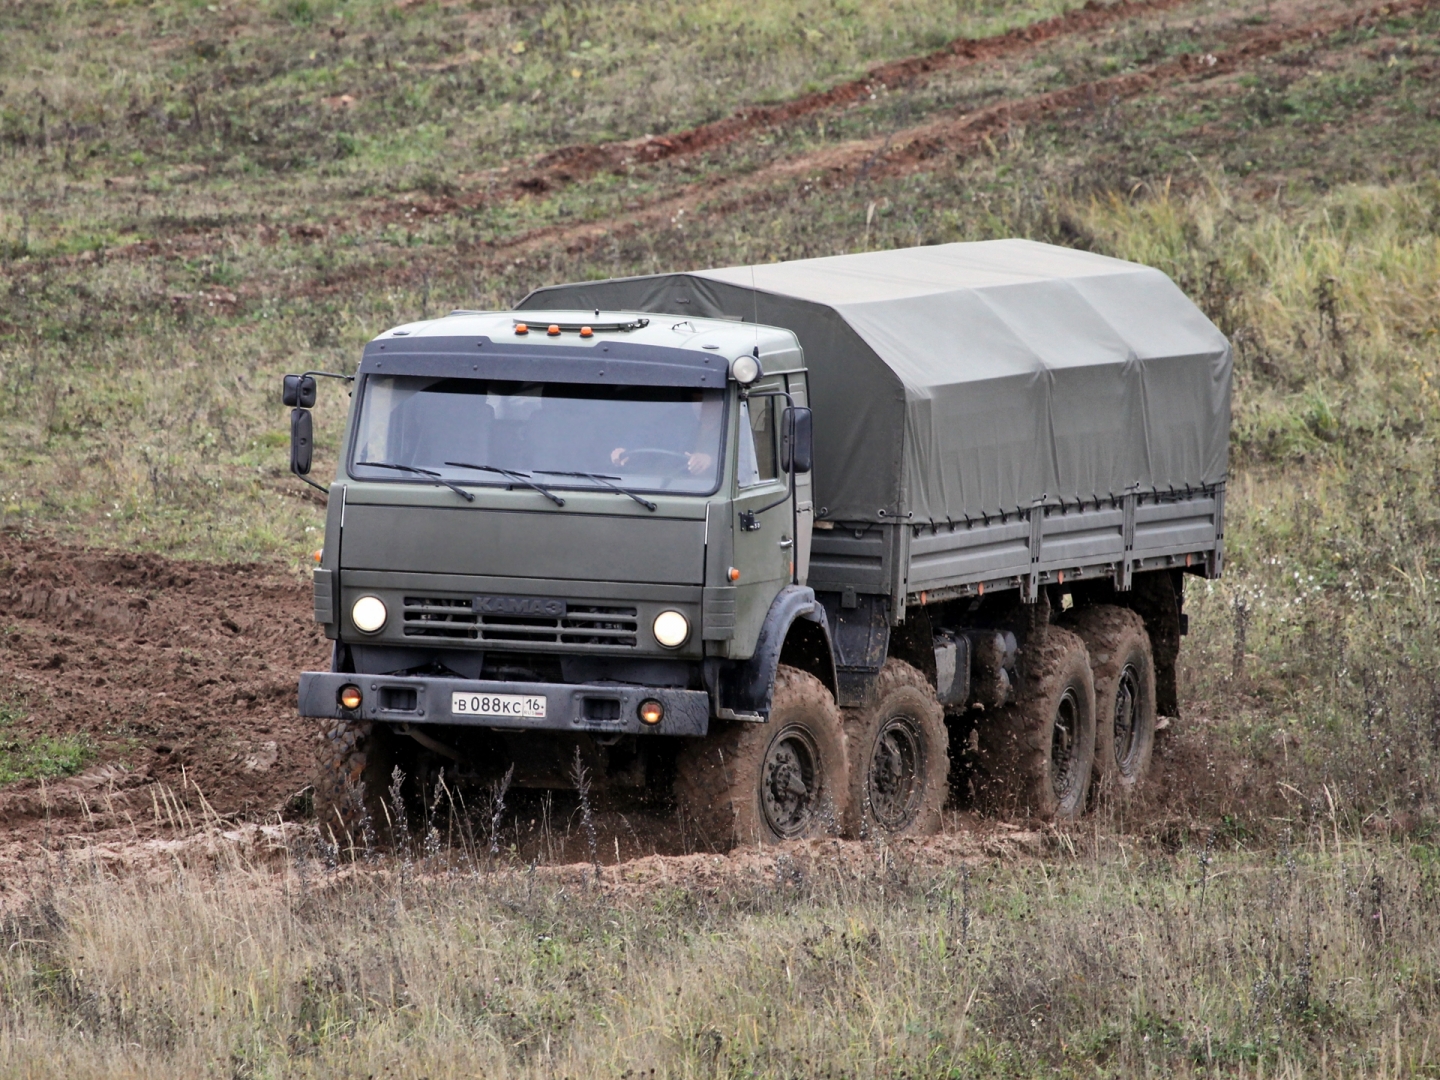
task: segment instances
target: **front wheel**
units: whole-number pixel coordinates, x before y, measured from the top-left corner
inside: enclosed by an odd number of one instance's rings
[[[340,847],[353,853],[373,845],[388,833],[386,809],[383,803],[398,758],[394,732],[386,726],[370,721],[341,719],[329,724],[320,735],[314,789],[315,814],[322,836],[332,836]]]
[[[890,657],[880,671],[866,706],[846,711],[846,739],[851,768],[849,801],[853,822],[846,831],[859,839],[880,835],[929,834],[938,830],[948,789],[949,753],[943,710],[930,683],[920,671],[903,661]]]
[[[684,824],[697,832],[701,846],[723,851],[744,843],[768,844],[836,834],[846,817],[848,764],[839,712],[829,691],[813,675],[782,664],[777,673],[770,717],[767,723],[733,723],[684,748],[678,761],[677,804]]]

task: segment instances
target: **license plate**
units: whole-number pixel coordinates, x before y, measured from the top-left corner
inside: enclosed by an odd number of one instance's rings
[[[457,716],[480,716],[490,718],[528,718],[545,719],[547,700],[544,696],[529,695],[486,694],[452,692],[452,713]]]

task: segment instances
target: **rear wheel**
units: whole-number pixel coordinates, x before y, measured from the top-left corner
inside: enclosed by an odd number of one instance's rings
[[[1086,644],[1090,656],[1096,696],[1096,729],[1095,782],[1100,792],[1130,790],[1142,782],[1148,773],[1154,743],[1156,716],[1156,679],[1151,642],[1142,618],[1132,610],[1110,605],[1102,605],[1082,610],[1072,624]]]
[[[1030,638],[1021,653],[1021,692],[1018,700],[1003,709],[980,729],[981,787],[989,802],[1000,812],[1072,821],[1083,813],[1090,784],[1096,746],[1096,713],[1094,684],[1085,643],[1074,633],[1048,625]]]
[[[857,837],[932,833],[939,828],[942,808],[948,792],[948,736],[942,708],[928,679],[910,664],[892,657],[883,664],[867,706],[845,712],[846,745],[850,763],[849,803],[853,822],[846,831]]]
[[[839,712],[829,691],[814,676],[783,664],[777,674],[770,718],[767,723],[733,723],[684,748],[677,763],[677,800],[683,821],[697,832],[701,846],[721,851],[743,843],[774,843],[837,833],[847,810],[847,756]]]

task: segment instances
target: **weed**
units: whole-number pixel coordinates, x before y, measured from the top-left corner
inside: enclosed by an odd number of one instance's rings
[[[30,712],[15,702],[0,702],[0,786],[23,780],[43,780],[60,778],[77,774],[96,755],[96,748],[87,734],[55,735],[21,730]]]

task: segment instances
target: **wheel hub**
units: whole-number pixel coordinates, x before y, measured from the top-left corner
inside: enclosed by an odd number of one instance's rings
[[[1116,764],[1123,774],[1129,775],[1133,768],[1133,759],[1137,744],[1137,706],[1139,695],[1139,677],[1134,667],[1127,664],[1120,675],[1117,687],[1114,720],[1114,752]]]
[[[1073,689],[1067,688],[1056,709],[1052,732],[1051,757],[1051,776],[1054,793],[1062,803],[1071,792],[1074,780],[1076,751],[1080,722],[1080,704]]]
[[[771,743],[765,759],[761,780],[761,802],[764,815],[771,829],[781,838],[793,838],[807,834],[816,809],[818,790],[818,749],[808,733],[799,728],[790,728],[780,733]]]
[[[893,831],[906,825],[913,816],[920,802],[924,760],[923,747],[915,720],[907,716],[897,716],[889,719],[879,732],[869,767],[866,790],[871,815],[885,829]]]

